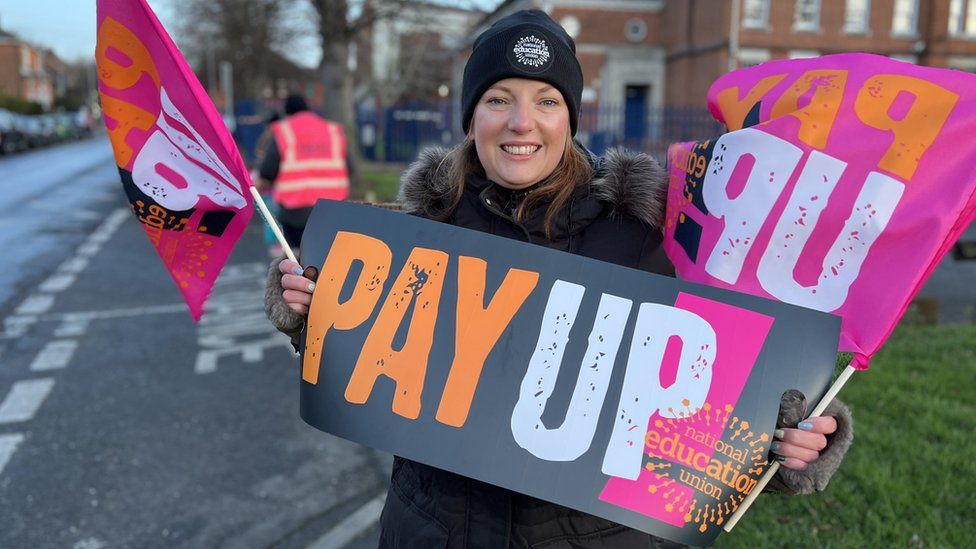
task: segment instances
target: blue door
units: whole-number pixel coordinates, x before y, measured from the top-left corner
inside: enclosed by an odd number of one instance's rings
[[[649,94],[649,86],[645,85],[631,86],[631,85],[626,86],[625,107],[624,137],[628,144],[634,144],[643,140],[647,133],[647,102]]]

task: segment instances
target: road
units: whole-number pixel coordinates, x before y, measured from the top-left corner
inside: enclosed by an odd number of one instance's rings
[[[99,549],[111,547],[367,547],[376,545],[378,501],[388,482],[390,457],[316,431],[303,423],[298,414],[299,365],[289,342],[266,322],[261,301],[267,261],[259,220],[255,217],[217,282],[200,325],[194,324],[176,289],[127,205],[106,138],[99,138],[0,159],[0,241],[5,267],[0,275],[0,481],[0,547]]]

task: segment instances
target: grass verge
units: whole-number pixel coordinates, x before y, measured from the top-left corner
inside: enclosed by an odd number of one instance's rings
[[[837,548],[885,547],[950,548],[972,546],[976,498],[976,373],[976,326],[901,326],[874,358],[869,371],[856,373],[839,396],[855,411],[855,443],[842,466],[825,492],[809,496],[762,495],[732,532],[721,535],[715,546],[723,549],[783,546]]]

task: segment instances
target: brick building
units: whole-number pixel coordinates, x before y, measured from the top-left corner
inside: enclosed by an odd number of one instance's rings
[[[611,130],[644,134],[646,125],[641,123],[652,109],[663,107],[667,101],[666,92],[667,50],[663,26],[668,2],[664,0],[506,0],[493,12],[484,18],[470,33],[455,65],[455,87],[459,89],[464,63],[470,54],[470,47],[476,37],[498,19],[521,9],[540,9],[545,11],[573,37],[584,76],[584,87],[582,100],[581,136],[585,142],[589,135]],[[628,128],[628,120],[635,127]]]
[[[721,74],[735,68],[757,64],[771,59],[814,56],[853,51],[872,52],[923,65],[976,71],[976,0],[723,0],[668,0],[666,8],[668,55],[667,103],[703,105],[708,86]]]
[[[50,110],[58,94],[63,94],[67,84],[67,67],[52,51],[34,46],[9,33],[0,30],[0,94],[40,104],[44,110]]]
[[[732,69],[779,58],[812,56],[851,51],[867,51],[926,65],[976,71],[976,0],[506,0],[470,33],[467,44],[497,19],[519,9],[541,8],[569,31],[576,41],[585,79],[584,104],[606,107],[621,105],[626,113],[667,106],[704,106],[707,89],[716,78]],[[469,52],[463,51],[458,64],[462,65]]]

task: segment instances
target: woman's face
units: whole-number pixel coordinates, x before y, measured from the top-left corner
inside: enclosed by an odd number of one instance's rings
[[[472,132],[478,157],[489,179],[502,186],[511,189],[522,189],[534,185],[553,172],[564,154],[569,136],[569,112],[561,93],[554,87],[544,82],[520,78],[508,78],[495,83],[481,97],[474,111]]]

